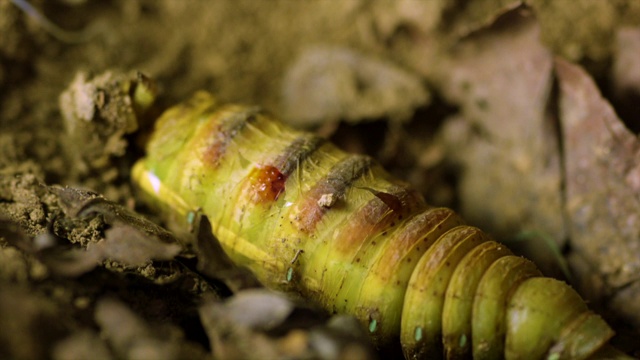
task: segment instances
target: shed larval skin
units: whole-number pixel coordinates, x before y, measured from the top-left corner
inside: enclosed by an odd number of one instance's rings
[[[400,341],[407,359],[456,358],[501,358],[516,359],[555,358],[580,359],[606,356],[625,357],[607,344],[614,333],[601,317],[590,311],[577,293],[564,282],[544,277],[530,261],[514,255],[504,246],[492,240],[479,229],[467,225],[450,209],[429,207],[415,190],[391,176],[369,157],[349,154],[313,134],[292,129],[254,107],[220,104],[209,93],[199,92],[186,102],[166,111],[158,121],[147,148],[147,156],[135,164],[133,178],[143,197],[173,218],[186,219],[199,210],[211,221],[214,234],[230,258],[239,265],[246,266],[268,287],[301,295],[332,313],[349,313],[360,319],[379,347]]]

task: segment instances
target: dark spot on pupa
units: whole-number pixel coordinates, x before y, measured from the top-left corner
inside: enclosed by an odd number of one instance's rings
[[[275,201],[278,197],[285,189],[285,185],[287,177],[279,171],[276,167],[269,165],[257,168],[249,175],[251,180],[250,185],[253,199],[255,203],[263,203]]]

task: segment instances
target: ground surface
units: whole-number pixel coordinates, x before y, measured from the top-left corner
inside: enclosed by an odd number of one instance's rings
[[[431,203],[453,207],[471,222],[537,260],[546,273],[568,279],[619,330],[621,347],[633,351],[624,339],[636,337],[640,322],[640,154],[638,105],[640,98],[640,5],[633,1],[485,1],[373,2],[354,0],[345,2],[116,0],[32,0],[32,5],[65,31],[58,30],[15,6],[19,1],[0,0],[0,346],[0,357],[68,359],[90,353],[105,359],[116,357],[193,358],[245,356],[247,340],[263,354],[303,354],[308,343],[319,348],[328,341],[340,345],[325,357],[371,355],[359,332],[336,320],[338,325],[309,310],[259,292],[250,294],[225,308],[216,301],[254,283],[246,273],[218,265],[225,259],[207,259],[204,266],[175,244],[172,235],[155,226],[164,222],[138,200],[130,185],[130,167],[143,153],[143,143],[158,113],[203,88],[225,100],[261,105],[297,127],[308,127],[331,137],[346,150],[375,155],[391,172],[413,183]],[[150,109],[131,108],[131,93],[148,79],[137,76],[138,71],[155,81],[159,97]],[[260,318],[243,330],[236,330],[237,317],[262,302],[276,318]],[[137,248],[117,241],[124,235],[139,239]],[[132,213],[144,213],[152,223]]]

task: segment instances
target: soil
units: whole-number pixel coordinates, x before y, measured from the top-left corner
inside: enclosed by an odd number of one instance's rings
[[[536,260],[546,274],[569,280],[618,331],[615,343],[629,354],[640,350],[632,341],[640,330],[640,247],[638,141],[640,122],[631,110],[640,98],[640,62],[632,54],[640,48],[640,6],[633,0],[556,2],[540,0],[522,1],[367,1],[315,2],[269,1],[81,0],[31,1],[0,0],[0,356],[19,359],[96,357],[105,359],[139,357],[176,359],[265,355],[303,357],[324,339],[338,345],[326,358],[377,356],[361,332],[297,303],[256,295],[240,308],[219,301],[258,286],[249,273],[216,256],[198,264],[193,244],[161,228],[167,221],[138,198],[131,184],[130,168],[144,153],[144,144],[159,113],[203,88],[225,101],[260,105],[295,126],[311,129],[332,138],[341,148],[374,156],[394,174],[414,184],[432,204],[453,207],[471,222]],[[235,315],[263,301],[287,314],[271,321],[275,326],[237,329]],[[583,120],[582,107],[603,116]],[[245,340],[263,352],[245,353]],[[121,238],[136,239],[136,246],[121,242]],[[611,137],[592,135],[609,131]]]

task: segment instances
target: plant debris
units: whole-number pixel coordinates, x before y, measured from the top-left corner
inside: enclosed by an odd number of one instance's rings
[[[640,297],[640,244],[637,237],[640,232],[640,147],[640,138],[628,130],[607,101],[603,99],[593,81],[582,69],[563,60],[556,60],[555,64],[560,86],[560,111],[565,159],[566,185],[566,210],[571,220],[570,225],[571,238],[576,248],[576,257],[584,259],[589,265],[589,273],[583,279],[593,278],[593,273],[601,274],[605,287],[591,290],[596,300],[610,294],[612,303],[619,304],[626,300]],[[622,314],[635,323],[640,324],[640,304],[633,302],[624,307]],[[583,287],[590,288],[586,282]]]
[[[467,220],[503,240],[525,239],[521,250],[536,258],[546,271],[554,273],[568,261],[576,287],[617,327],[624,351],[640,353],[636,341],[640,327],[638,264],[638,117],[640,5],[636,0],[589,1],[485,0],[307,2],[238,0],[177,2],[173,0],[29,1],[50,23],[71,33],[93,28],[89,40],[72,44],[56,39],[43,18],[30,17],[8,0],[0,0],[0,342],[0,358],[122,358],[152,356],[159,358],[265,357],[368,358],[373,355],[348,318],[332,319],[289,300],[274,300],[272,326],[249,326],[232,316],[270,295],[254,295],[260,285],[250,273],[233,265],[211,234],[207,218],[196,219],[191,228],[175,232],[170,221],[141,206],[128,176],[157,114],[202,88],[213,92],[222,100],[258,104],[300,125],[313,125],[341,140],[345,147],[377,156],[391,172],[418,185],[428,198],[458,209]],[[157,86],[141,73],[157,79]]]

